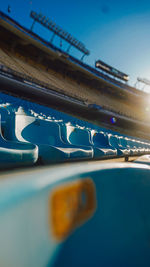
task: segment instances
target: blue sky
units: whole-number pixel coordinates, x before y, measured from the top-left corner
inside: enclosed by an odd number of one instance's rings
[[[26,27],[30,27],[32,23],[32,20],[29,16],[31,9],[37,12],[41,12],[46,16],[50,18],[67,31],[86,45],[86,46],[92,53],[88,56],[83,60],[94,67],[95,60],[100,59],[109,64],[130,75],[130,84],[134,84],[138,76],[145,78],[150,79],[150,1],[128,0],[124,1],[110,0],[105,1],[101,0],[75,0],[77,1],[61,0],[50,1],[42,0],[5,0],[1,0],[1,10],[7,13],[7,8],[9,4],[11,7],[11,13],[8,14]],[[46,39],[50,40],[52,33],[35,23],[34,31]],[[71,53],[79,58],[81,57],[81,53],[72,48],[71,49]],[[56,37],[54,43],[58,45],[60,40]],[[66,49],[66,45],[63,41],[63,48]]]

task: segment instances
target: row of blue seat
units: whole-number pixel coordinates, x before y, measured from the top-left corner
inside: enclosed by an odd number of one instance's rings
[[[5,117],[6,121],[2,123],[3,137],[1,132],[0,147],[1,159],[0,166],[8,166],[8,162],[11,165],[20,165],[33,164],[38,161],[41,163],[46,164],[57,162],[62,162],[70,160],[95,159],[99,159],[111,157],[126,157],[136,155],[136,156],[149,153],[150,151],[150,144],[131,139],[126,137],[100,131],[92,130],[91,131],[86,129],[73,126],[69,124],[61,124],[53,121],[36,118],[35,116],[29,116],[21,109],[18,110],[20,111],[9,114]]]

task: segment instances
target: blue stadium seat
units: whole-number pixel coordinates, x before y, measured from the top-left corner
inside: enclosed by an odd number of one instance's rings
[[[60,126],[61,139],[66,146],[72,146],[76,148],[80,148],[86,151],[89,151],[89,155],[88,156],[89,158],[93,158],[93,150],[92,145],[90,141],[90,137],[89,133],[86,129],[82,129],[72,125],[67,124],[69,123],[63,124],[62,123],[58,125]]]
[[[21,166],[32,165],[37,161],[38,157],[38,148],[36,145],[32,144],[18,142],[8,141],[3,138],[1,131],[1,128],[0,131],[0,168],[17,167]]]
[[[72,145],[76,147],[82,147],[89,150],[90,151],[91,159],[93,156],[93,148],[91,143],[89,131],[88,130],[79,128],[71,125],[66,124],[61,126],[61,137],[63,141],[66,145]]]
[[[80,159],[92,158],[92,151],[90,148],[83,146],[76,146],[69,144],[65,144],[61,138],[60,130],[60,126],[55,122],[38,119],[34,117],[25,115],[21,111],[21,114],[16,113],[11,121],[12,125],[14,122],[14,131],[12,132],[7,131],[7,138],[11,140],[16,140],[24,142],[29,142],[38,145],[39,149],[39,158],[40,162],[46,164],[56,162],[60,162],[69,160]]]
[[[2,133],[4,131],[7,119],[8,119],[8,116],[10,116],[10,113],[7,108],[3,107],[0,107],[0,111],[1,123],[1,127]]]
[[[109,144],[108,135],[103,132],[101,132],[91,131],[91,141],[93,145],[94,151],[94,158],[108,157],[111,156],[109,157],[116,156],[117,154],[117,149],[113,147]]]
[[[136,146],[135,140],[128,138],[127,139],[128,148],[130,149],[131,156],[132,154],[133,156],[136,155],[134,156],[139,155],[139,151],[137,147]]]
[[[144,143],[146,150],[147,153],[150,153],[150,144],[146,142],[144,142]]]
[[[71,160],[76,159],[81,159],[92,158],[92,150],[88,147],[80,145],[77,146],[73,144],[65,144],[61,138],[60,127],[56,122],[52,122],[41,120],[36,119],[33,123],[26,127],[22,132],[22,134],[23,138],[33,143],[36,143],[39,147],[39,152],[44,162],[50,161],[61,161],[69,159]],[[50,153],[50,158],[48,161],[48,153]],[[52,150],[52,153],[48,152]]]
[[[70,144],[78,146],[79,145],[81,145],[86,146],[91,148],[92,144],[91,144],[89,131],[85,130],[87,129],[80,128],[67,124],[66,125],[61,127],[61,135],[63,140],[66,144]]]
[[[107,163],[93,162],[90,165],[85,162],[80,163],[68,164],[64,166],[36,168],[18,172],[9,171],[5,174],[1,173],[0,188],[0,262],[2,267],[46,267],[78,267],[112,267],[135,267],[139,266],[150,267],[150,245],[149,241],[150,225],[150,167],[145,165],[132,163],[128,164],[124,163]]]
[[[139,154],[144,154],[145,153],[145,149],[142,143],[143,142],[141,142],[138,140],[135,141],[135,146],[137,147]]]
[[[119,143],[122,148],[126,149],[126,152],[123,152],[127,155],[131,155],[132,154],[128,145],[127,140],[125,137],[121,136],[120,138],[119,136]]]
[[[128,139],[128,144],[130,148],[131,152],[133,155],[138,155],[136,156],[149,153],[150,151],[148,144],[145,144],[144,142],[137,140],[132,139]]]
[[[142,141],[140,142],[141,144],[141,149],[142,147],[144,151],[142,152],[146,154],[149,153],[150,150],[149,149],[146,143]]]
[[[130,150],[128,148],[121,145],[120,140],[120,138],[122,143],[122,137],[120,137],[116,135],[108,134],[109,142],[111,146],[117,149],[117,155],[120,156],[129,156],[130,154]]]

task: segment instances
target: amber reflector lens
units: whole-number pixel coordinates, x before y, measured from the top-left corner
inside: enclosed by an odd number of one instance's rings
[[[51,194],[50,199],[50,209],[51,207],[50,216],[50,224],[55,238],[61,240],[67,237],[68,234],[78,226],[83,223],[90,218],[93,214],[95,210],[96,206],[96,195],[95,186],[92,179],[86,177],[86,179],[69,182],[55,188]]]

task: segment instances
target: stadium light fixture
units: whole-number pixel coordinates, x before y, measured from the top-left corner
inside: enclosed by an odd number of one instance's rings
[[[90,53],[90,52],[82,43],[75,39],[72,35],[65,31],[60,27],[53,22],[48,19],[50,18],[47,18],[40,13],[40,14],[35,13],[37,12],[31,11],[30,16],[34,21],[33,22],[31,28],[32,31],[34,26],[35,22],[37,22],[41,24],[48,29],[54,32],[54,34],[56,34],[61,38],[68,42],[70,44],[69,46],[70,48],[70,45],[73,46],[79,50],[85,54],[83,55],[89,55]]]
[[[150,86],[150,80],[146,79],[147,78],[142,78],[138,77],[137,80],[137,81],[145,84],[146,85]]]
[[[122,80],[126,82],[129,80],[129,75],[126,74],[116,69],[100,60],[97,60],[95,63],[95,67],[100,69],[105,72],[113,76]]]

